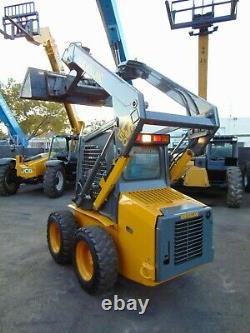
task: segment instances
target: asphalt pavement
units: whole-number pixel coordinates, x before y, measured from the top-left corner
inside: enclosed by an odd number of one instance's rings
[[[48,251],[46,241],[46,223],[48,215],[55,210],[64,209],[71,200],[73,194],[69,191],[60,199],[47,199],[43,193],[40,185],[23,187],[16,196],[0,198],[0,333],[21,332],[26,333],[55,332],[114,333],[155,332],[168,333],[246,333],[250,332],[250,262],[249,258],[250,248],[250,194],[245,195],[242,209],[230,209],[226,207],[221,194],[197,193],[194,197],[214,207],[214,236],[215,258],[213,262],[155,288],[147,288],[120,277],[113,290],[98,296],[90,296],[81,289],[71,266],[58,266],[52,259]],[[144,300],[149,298],[149,304],[144,314],[140,315],[138,311],[118,310],[103,311],[101,302],[107,298],[113,300],[115,294],[127,302],[130,298]]]

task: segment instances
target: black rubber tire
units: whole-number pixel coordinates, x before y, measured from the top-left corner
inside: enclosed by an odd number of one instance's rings
[[[239,167],[228,167],[227,170],[227,203],[228,207],[233,208],[239,208],[241,204],[243,196],[243,186],[242,173]]]
[[[52,257],[58,264],[68,264],[72,263],[72,256],[76,229],[76,225],[75,220],[73,214],[69,211],[59,211],[51,213],[48,219],[47,226],[47,241],[49,250]],[[56,254],[52,249],[50,237],[50,231],[49,233],[51,223],[55,223],[58,226],[60,234],[60,249]]]
[[[51,166],[47,167],[43,179],[43,186],[44,192],[48,197],[53,198],[57,198],[63,195],[65,188],[65,183],[66,179],[64,166],[60,164],[61,165]],[[62,178],[63,178],[62,185],[59,189],[58,187],[58,174],[59,172]]]
[[[20,185],[16,174],[16,170],[14,164],[10,163],[12,164],[0,165],[0,194],[1,196],[5,196],[14,195],[17,191]]]
[[[73,254],[73,259],[75,271],[78,279],[83,289],[90,294],[96,294],[107,290],[111,288],[115,283],[117,279],[118,273],[118,257],[116,248],[112,238],[102,227],[95,227],[82,228],[78,229],[76,233],[74,249]],[[92,258],[93,262],[94,270],[92,278],[88,281],[84,280],[79,271],[77,266],[76,259],[76,249],[77,243],[82,240],[85,241],[88,245]]]
[[[250,191],[250,162],[247,162],[246,165],[246,169],[245,174],[247,182],[246,181],[245,187],[245,191],[249,193]]]

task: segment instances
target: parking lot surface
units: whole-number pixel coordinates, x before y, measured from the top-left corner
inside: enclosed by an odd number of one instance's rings
[[[103,295],[91,296],[85,293],[79,285],[71,266],[58,266],[52,259],[48,251],[46,241],[46,220],[51,211],[65,208],[74,194],[70,192],[58,199],[49,199],[44,196],[40,186],[24,186],[17,195],[10,197],[0,197],[0,333],[21,332],[25,333],[60,332],[108,333],[112,332],[127,333],[139,332],[196,333],[228,333],[235,332],[246,333],[250,332],[250,262],[249,258],[250,248],[250,195],[246,193],[242,209],[231,209],[227,208],[220,194],[196,194],[196,198],[212,206],[214,214],[214,236],[215,258],[214,262],[203,266],[176,279],[155,288],[147,288],[120,277],[114,289]],[[113,299],[114,294],[125,300],[132,298],[150,299],[145,315],[140,315],[135,311],[104,311],[101,306],[103,298]]]

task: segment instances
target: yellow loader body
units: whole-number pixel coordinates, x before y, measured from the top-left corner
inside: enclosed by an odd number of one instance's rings
[[[159,189],[146,190],[135,192],[128,192],[120,193],[118,208],[118,219],[116,224],[107,217],[100,214],[99,212],[82,209],[73,204],[69,205],[73,212],[78,227],[84,227],[94,225],[102,226],[112,237],[116,245],[119,258],[119,272],[125,277],[132,280],[147,286],[155,286],[165,281],[157,281],[156,276],[156,247],[156,226],[158,217],[163,215],[162,208],[166,209],[170,208],[175,209],[180,219],[188,219],[197,217],[197,205],[203,207],[202,204],[169,187]],[[196,208],[192,211],[186,212],[184,207],[191,204]],[[184,208],[183,211],[180,207]]]

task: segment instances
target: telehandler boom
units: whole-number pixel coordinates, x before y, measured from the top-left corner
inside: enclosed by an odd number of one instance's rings
[[[44,193],[51,198],[60,197],[64,191],[66,181],[74,182],[76,170],[76,162],[75,153],[76,145],[81,128],[84,127],[84,123],[78,119],[76,112],[70,104],[65,102],[64,105],[73,135],[66,135],[53,138],[52,142],[52,146],[49,153],[40,154],[31,158],[27,158],[19,155],[15,158],[7,159],[0,159],[0,195],[8,195],[15,194],[21,183],[26,183],[43,182]],[[40,28],[38,11],[36,11],[34,2],[28,2],[5,7],[3,21],[4,30],[1,30],[6,39],[25,38],[30,42],[36,45],[42,45],[45,51],[53,71],[58,73],[63,72],[63,67],[54,38],[52,36],[48,27]],[[57,149],[57,154],[54,153]]]

